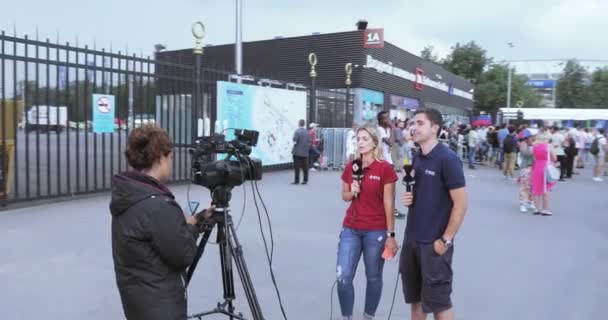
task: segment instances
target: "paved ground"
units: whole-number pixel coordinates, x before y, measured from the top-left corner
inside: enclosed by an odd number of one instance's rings
[[[457,239],[454,262],[455,276],[454,300],[458,319],[477,320],[604,319],[608,288],[608,182],[594,184],[586,171],[569,183],[558,185],[553,194],[553,218],[518,213],[516,184],[503,180],[495,169],[482,169],[467,173],[470,196],[470,206],[465,223]],[[107,194],[98,197],[10,211],[0,212],[0,314],[2,319],[121,319],[122,313],[113,273],[110,243],[110,219]],[[289,172],[266,174],[259,186],[271,216],[275,239],[275,272],[289,319],[328,319],[330,312],[330,289],[335,278],[337,238],[346,206],[339,198],[339,176],[337,172],[315,172],[310,186],[291,186]],[[271,284],[251,194],[248,187],[247,207],[238,235],[243,244],[250,272],[267,319],[281,319],[276,297]],[[189,290],[190,312],[209,309],[222,297],[217,248],[213,245],[207,251]],[[385,266],[385,287],[377,318],[387,319],[397,273],[397,261],[390,261]],[[361,265],[357,277],[356,315],[363,312],[364,270]],[[410,319],[399,288],[392,319]],[[235,218],[239,218],[243,202],[243,191],[235,190],[232,204]],[[208,191],[192,186],[189,197],[208,202]],[[173,188],[184,208],[187,202],[186,185]],[[239,289],[238,308],[246,312],[247,305]],[[334,319],[338,319],[339,309],[334,291]],[[399,221],[397,230],[402,238],[405,221]]]

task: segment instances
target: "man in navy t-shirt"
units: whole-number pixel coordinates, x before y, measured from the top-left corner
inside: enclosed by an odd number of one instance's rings
[[[421,109],[416,112],[412,129],[413,140],[420,145],[421,151],[413,158],[414,178],[413,193],[405,193],[402,197],[403,205],[409,206],[409,210],[403,248],[400,259],[400,270],[402,277],[403,289],[406,303],[411,304],[412,320],[426,319],[426,313],[434,313],[435,319],[444,320],[455,319],[450,296],[452,291],[452,262],[454,238],[463,221],[467,206],[467,197],[465,189],[465,180],[461,161],[453,151],[438,141],[438,135],[443,121],[440,113],[432,109]]]

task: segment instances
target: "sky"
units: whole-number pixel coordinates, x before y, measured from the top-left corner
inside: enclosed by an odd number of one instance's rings
[[[592,68],[608,64],[608,42],[604,33],[608,28],[608,0],[458,0],[377,0],[373,1],[351,0],[243,0],[243,41],[270,39],[276,36],[291,37],[311,34],[315,32],[326,33],[354,30],[357,19],[367,19],[370,28],[385,28],[385,40],[417,55],[427,45],[432,45],[442,57],[449,52],[451,46],[457,42],[463,43],[474,39],[495,61],[541,59],[565,59],[569,58],[602,60],[606,61],[584,63]],[[155,44],[165,44],[169,50],[193,47],[194,41],[189,29],[192,22],[200,20],[206,25],[207,33],[203,43],[216,45],[235,42],[235,0],[176,0],[170,1],[148,0],[91,0],[87,1],[65,0],[0,0],[0,29],[12,34],[15,25],[18,35],[28,34],[33,38],[37,33],[40,39],[49,38],[54,41],[75,43],[77,38],[79,44],[146,55],[151,55]],[[556,72],[562,69],[554,62],[525,62],[516,64],[519,72]],[[509,49],[508,42],[514,43],[514,47]]]

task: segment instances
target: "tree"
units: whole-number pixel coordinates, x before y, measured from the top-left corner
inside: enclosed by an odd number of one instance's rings
[[[599,68],[591,74],[591,84],[588,89],[588,106],[591,108],[608,108],[608,67]]]
[[[475,83],[479,81],[484,70],[491,61],[491,59],[486,56],[486,51],[479,46],[473,41],[471,41],[463,45],[459,43],[452,47],[452,51],[443,62],[443,65],[446,69],[455,74],[463,77]]]
[[[421,51],[420,56],[421,58],[426,60],[437,64],[441,64],[441,62],[438,56],[438,55],[433,52],[434,48],[432,45],[428,45],[424,47],[425,48]]]
[[[482,74],[477,82],[474,96],[476,109],[481,111],[492,112],[498,111],[499,108],[507,106],[508,82],[508,66],[495,64],[490,66],[488,70]],[[511,94],[512,108],[517,101],[524,101],[524,108],[531,108],[540,107],[540,97],[529,87],[525,85],[527,79],[523,76],[513,74],[512,79],[512,90]]]
[[[586,87],[584,81],[587,76],[587,71],[577,60],[571,59],[566,64],[564,68],[563,75],[557,82],[556,97],[557,108],[583,108],[587,106],[586,92]]]

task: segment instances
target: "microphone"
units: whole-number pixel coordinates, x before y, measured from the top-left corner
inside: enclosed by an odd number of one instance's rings
[[[405,173],[404,178],[403,176],[402,182],[405,187],[407,192],[412,192],[413,188],[413,186],[415,183],[414,177],[412,174],[413,169],[413,165],[409,163],[409,159],[405,159],[404,162],[403,169]]]
[[[363,163],[361,158],[357,158],[353,160],[352,165],[352,174],[353,180],[357,181],[359,184],[359,188],[361,188],[361,181],[363,177],[363,166],[362,168]],[[355,194],[355,197],[357,197],[357,194]]]

